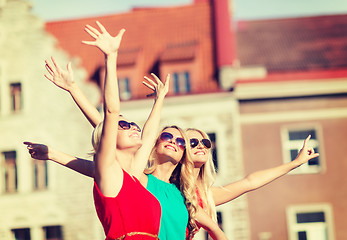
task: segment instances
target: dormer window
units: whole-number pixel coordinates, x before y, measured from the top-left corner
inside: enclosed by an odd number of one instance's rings
[[[188,93],[191,91],[190,78],[190,73],[186,71],[182,72],[176,72],[172,74],[173,76],[173,80],[174,86],[173,90],[175,94],[181,94]]]

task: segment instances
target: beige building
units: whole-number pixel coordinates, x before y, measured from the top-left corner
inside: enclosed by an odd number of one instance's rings
[[[4,240],[21,239],[31,239],[35,240],[52,239],[69,239],[97,239],[97,236],[102,236],[98,227],[91,195],[92,181],[72,173],[51,163],[32,161],[22,141],[33,141],[45,143],[54,146],[63,150],[85,156],[91,148],[90,140],[91,128],[69,98],[68,94],[59,89],[42,76],[46,73],[44,65],[44,60],[52,56],[65,65],[70,58],[63,50],[55,48],[56,40],[44,30],[44,23],[30,13],[30,4],[26,1],[9,0],[1,1],[0,10],[0,142],[0,239]],[[83,85],[86,75],[85,71],[78,67],[78,60],[73,58],[73,65],[76,81],[81,82],[81,86],[92,101],[97,102],[99,94],[95,87]]]
[[[165,101],[161,126],[176,124],[182,127],[196,127],[208,132],[216,147],[214,154],[218,172],[216,185],[223,185],[240,179],[251,172],[276,166],[292,160],[307,134],[312,134],[311,144],[321,153],[320,157],[270,185],[218,207],[219,222],[229,239],[252,240],[347,240],[344,200],[347,196],[346,188],[344,144],[347,136],[347,99],[347,72],[343,52],[345,39],[340,27],[346,22],[346,16],[240,22],[229,40],[223,28],[212,32],[210,7],[223,12],[226,1],[211,1],[196,0],[195,5],[175,8],[141,9],[128,13],[101,17],[104,24],[127,23],[129,38],[120,57],[119,69],[123,115],[143,125],[151,109],[152,100],[142,98],[146,93],[138,79],[152,70],[164,77],[168,72],[173,75],[174,88]],[[35,162],[30,157],[22,141],[38,141],[86,159],[91,149],[90,138],[92,129],[66,92],[59,89],[42,76],[45,72],[44,60],[53,55],[63,67],[72,58],[75,77],[90,100],[98,106],[100,95],[94,84],[84,84],[89,77],[98,82],[102,77],[103,58],[91,50],[82,49],[80,43],[85,33],[76,31],[86,23],[95,22],[95,18],[72,21],[47,23],[45,32],[43,22],[30,14],[30,5],[24,0],[1,1],[0,26],[0,195],[0,239],[53,240],[103,239],[104,235],[94,209],[92,195],[92,180],[51,162]],[[164,19],[169,26],[177,27],[175,32],[165,26],[160,31],[166,38],[156,38],[156,44],[139,38],[137,33],[145,20],[152,23]],[[202,230],[194,239],[207,240],[206,234]],[[228,17],[221,19],[224,14],[215,14],[219,22],[228,22]],[[191,24],[176,25],[177,21]]]
[[[74,104],[69,94],[61,90],[44,78],[44,59],[54,56],[61,65],[65,66],[70,58],[61,48],[57,48],[57,40],[44,30],[44,23],[30,13],[30,4],[25,1],[8,0],[1,5],[0,26],[1,30],[0,55],[0,105],[0,162],[1,166],[0,185],[0,239],[9,240],[19,239],[34,240],[62,239],[67,240],[90,239],[103,239],[104,235],[94,209],[92,195],[92,180],[51,162],[35,161],[31,158],[22,142],[31,141],[47,144],[61,150],[88,159],[87,153],[91,151],[90,137],[92,129]],[[218,183],[223,184],[242,176],[242,166],[239,152],[240,134],[238,128],[237,105],[232,93],[216,93],[191,96],[175,96],[169,97],[163,110],[162,126],[174,124],[184,127],[197,127],[207,131],[218,145],[217,159],[219,171],[218,176]],[[230,238],[248,239],[247,208],[244,200],[240,199],[232,205],[227,205],[217,210],[223,219],[224,230]],[[125,116],[143,125],[151,109],[152,99],[123,102],[122,111]],[[73,58],[74,75],[85,93],[97,105],[100,95],[92,84],[85,85],[86,73],[80,67],[78,58]],[[205,233],[201,232],[197,239],[206,239]]]

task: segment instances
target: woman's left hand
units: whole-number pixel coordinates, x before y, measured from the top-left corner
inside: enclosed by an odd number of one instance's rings
[[[313,148],[312,147],[308,147],[307,145],[311,137],[311,135],[309,135],[305,140],[303,146],[299,152],[296,158],[296,160],[300,161],[300,165],[301,164],[305,163],[314,158],[319,156],[319,153],[315,153]]]

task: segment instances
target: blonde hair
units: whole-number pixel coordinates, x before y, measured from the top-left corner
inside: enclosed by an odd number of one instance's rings
[[[199,172],[198,176],[196,180],[196,188],[199,192],[204,207],[204,211],[217,223],[216,207],[214,202],[212,193],[211,188],[215,180],[216,176],[216,172],[213,161],[212,152],[213,151],[209,151],[208,158],[207,162],[201,166]],[[193,128],[189,128],[185,130],[186,132],[190,131],[194,131],[198,132],[205,138],[210,140],[208,134],[201,130]],[[187,148],[188,155],[191,156],[191,151],[190,144]],[[190,139],[189,142],[187,143],[190,143]]]
[[[92,133],[92,137],[91,142],[92,140],[93,151],[95,151],[91,154],[95,154],[98,150],[100,143],[103,127],[104,122],[102,121],[98,124],[97,124]]]
[[[93,148],[93,153],[92,151],[91,155],[94,155],[97,151],[99,147],[102,133],[103,129],[104,121],[100,121],[95,127],[92,133],[92,138],[91,140]],[[119,114],[119,117],[123,117],[123,115],[121,114]]]
[[[198,204],[197,199],[195,192],[195,182],[193,172],[194,164],[190,157],[186,153],[185,149],[181,160],[176,167],[172,174],[170,178],[170,182],[176,185],[181,192],[185,199],[185,203],[188,211],[189,216],[188,225],[188,231],[189,231],[187,239],[192,239],[194,232],[198,229],[195,220],[195,216],[198,208]],[[150,174],[154,172],[157,167],[158,163],[158,157],[156,153],[157,148],[160,138],[158,137],[155,145],[152,150],[149,160],[148,166],[146,170],[145,169],[145,174]],[[172,128],[176,129],[180,132],[186,143],[190,142],[184,131],[180,127],[176,126],[167,126],[162,129],[161,133],[167,129]]]

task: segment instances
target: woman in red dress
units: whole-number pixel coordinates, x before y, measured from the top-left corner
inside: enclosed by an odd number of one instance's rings
[[[157,240],[160,225],[161,209],[159,201],[148,191],[144,188],[138,179],[142,173],[152,147],[150,139],[157,137],[149,131],[140,134],[141,130],[134,122],[129,122],[120,115],[120,103],[116,69],[118,52],[122,37],[125,30],[121,29],[117,36],[113,37],[108,33],[104,26],[97,22],[100,31],[87,24],[85,30],[95,41],[82,41],[85,44],[97,47],[104,53],[106,69],[103,97],[104,113],[104,119],[94,129],[92,142],[95,151],[94,158],[94,187],[93,192],[96,211],[104,229],[106,240],[120,239]],[[151,116],[145,123],[151,125],[158,124],[161,106],[168,87],[161,85],[162,87],[157,101],[152,110]],[[46,67],[49,73],[46,77],[54,83],[62,78],[61,74],[72,74],[71,68],[68,64],[68,71],[62,71],[52,57],[54,67],[46,61]],[[43,159],[47,156],[42,156],[42,149],[37,143],[25,142],[32,157],[38,159]],[[157,85],[153,82],[152,90],[157,90]]]

